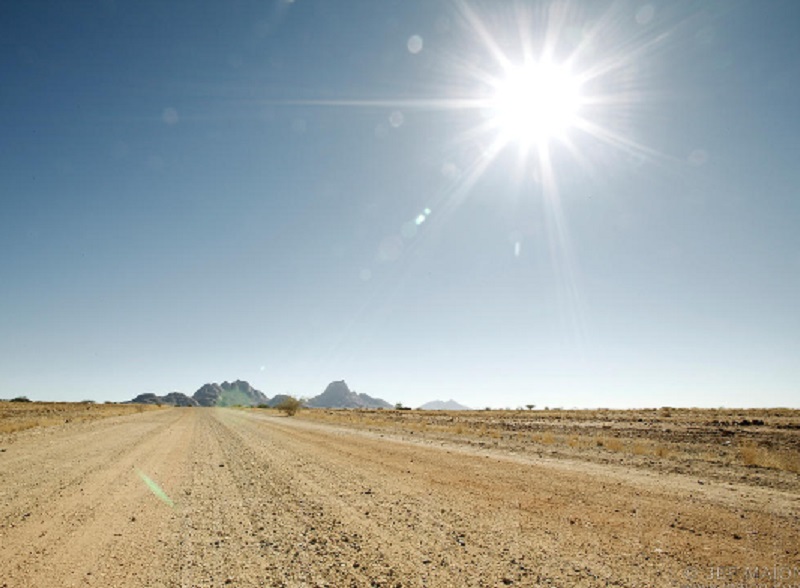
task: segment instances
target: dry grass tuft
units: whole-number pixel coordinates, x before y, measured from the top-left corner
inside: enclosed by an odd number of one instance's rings
[[[796,473],[800,473],[800,453],[792,451],[780,450],[759,446],[751,442],[746,442],[738,447],[740,461],[745,465],[752,467],[761,467],[781,470]]]
[[[596,446],[604,448],[610,451],[621,452],[625,450],[625,443],[621,439],[614,437],[610,437],[607,436],[603,437],[599,437],[596,441]]]
[[[672,450],[665,445],[661,444],[657,444],[654,448],[654,455],[660,458],[664,458],[664,459],[668,458],[672,456]]]

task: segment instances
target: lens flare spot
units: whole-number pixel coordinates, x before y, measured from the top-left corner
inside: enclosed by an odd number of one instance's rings
[[[389,122],[392,127],[397,128],[403,125],[404,121],[404,116],[401,112],[396,110],[391,113],[389,117]]]
[[[423,48],[424,43],[422,37],[418,35],[413,35],[408,39],[407,44],[407,48],[410,53],[414,54],[418,54]]]
[[[688,158],[689,163],[693,166],[698,167],[704,165],[708,160],[708,154],[705,150],[701,149],[694,149],[690,154]]]
[[[174,507],[174,503],[159,485],[140,470],[137,469],[136,472],[138,475],[155,496],[170,507]]]
[[[297,118],[292,121],[292,131],[298,134],[304,134],[307,130],[307,123],[305,119]]]
[[[400,236],[392,236],[384,238],[379,247],[378,257],[379,261],[386,262],[396,261],[401,256],[403,248],[403,242]]]
[[[171,107],[167,107],[162,112],[162,121],[166,124],[171,126],[176,124],[179,122],[179,118],[178,113],[176,109]]]
[[[460,177],[461,173],[458,167],[454,163],[450,162],[446,162],[442,164],[441,171],[442,176],[449,180],[453,181],[458,179]]]
[[[647,4],[638,9],[635,17],[638,24],[643,25],[648,24],[652,20],[655,13],[655,9],[652,4]]]

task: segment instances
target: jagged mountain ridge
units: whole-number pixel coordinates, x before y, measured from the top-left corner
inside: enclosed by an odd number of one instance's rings
[[[262,392],[254,388],[246,381],[237,380],[230,383],[226,381],[221,384],[213,383],[203,384],[191,397],[178,391],[161,396],[151,393],[141,394],[129,402],[145,404],[164,404],[183,407],[198,406],[206,407],[244,405],[254,406],[261,405],[275,406],[288,396],[281,393],[270,399]],[[330,383],[323,393],[308,400],[306,405],[313,408],[393,408],[389,403],[381,399],[351,391],[345,382],[341,380]]]
[[[226,381],[221,384],[214,383],[204,384],[190,397],[180,392],[171,392],[163,396],[159,396],[153,393],[140,394],[135,398],[130,403],[153,404],[165,404],[177,406],[223,406],[268,404],[269,400],[267,396],[260,391],[254,388],[246,381],[237,380],[233,382]]]
[[[237,380],[232,383],[226,381],[221,384],[206,384],[196,391],[193,397],[200,406],[219,406],[252,405],[267,404],[270,400],[265,394],[254,388],[246,381]]]
[[[200,406],[195,399],[179,392],[171,392],[168,394],[163,396],[159,396],[153,393],[144,393],[137,396],[128,403],[143,404],[153,404],[158,405],[167,404],[175,406]]]

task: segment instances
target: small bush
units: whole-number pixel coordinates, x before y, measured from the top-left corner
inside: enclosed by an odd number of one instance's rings
[[[19,396],[17,397],[13,398],[9,401],[11,402],[31,402],[31,400],[25,396]]]
[[[276,405],[275,408],[283,412],[290,417],[295,415],[300,409],[303,405],[303,401],[294,397],[289,396]]]

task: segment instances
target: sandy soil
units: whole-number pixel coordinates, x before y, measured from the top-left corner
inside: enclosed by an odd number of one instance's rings
[[[704,481],[685,474],[607,464],[415,439],[250,411],[226,409],[168,409],[0,436],[0,587],[97,586],[633,586],[800,586],[800,497],[796,491],[728,481]]]

